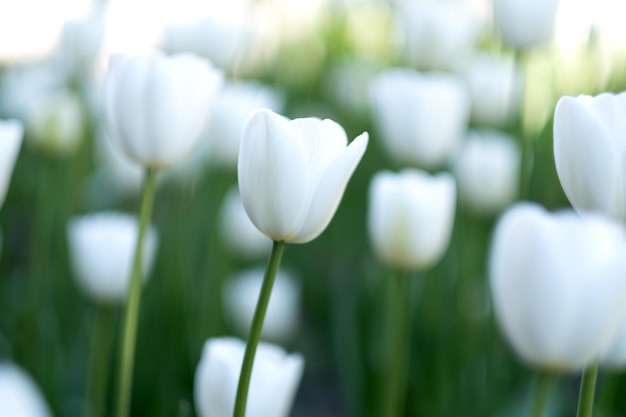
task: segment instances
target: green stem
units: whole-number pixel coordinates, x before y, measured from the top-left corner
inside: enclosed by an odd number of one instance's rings
[[[535,390],[533,407],[531,417],[543,417],[544,412],[552,383],[552,375],[546,372],[540,372],[538,375],[537,381],[535,386]]]
[[[406,396],[407,365],[409,357],[409,352],[411,320],[411,280],[407,273],[398,273],[393,278],[391,283],[392,289],[391,305],[388,326],[391,330],[390,347],[389,351],[386,387],[382,404],[384,408],[382,414],[386,417],[399,417],[404,415],[404,411]]]
[[[116,417],[125,417],[129,416],[134,358],[138,318],[141,298],[142,277],[141,264],[144,237],[150,220],[154,198],[155,180],[157,171],[153,168],[147,168],[143,185],[139,218],[139,230],[133,263],[130,287],[124,312],[123,332],[121,340],[118,375],[118,383]]]
[[[105,406],[106,390],[109,375],[108,366],[111,353],[111,348],[113,327],[112,312],[109,307],[103,306],[96,306],[91,338],[90,355],[87,382],[87,396],[85,416],[90,417],[101,417],[105,415]]]
[[[236,397],[233,416],[236,417],[244,417],[245,415],[248,392],[256,349],[260,338],[264,320],[272,289],[279,266],[284,248],[285,243],[274,241],[267,268],[264,277],[262,285],[250,330],[242,365]]]
[[[598,363],[596,362],[584,368],[580,388],[578,406],[577,417],[592,417],[595,388],[598,370]]]

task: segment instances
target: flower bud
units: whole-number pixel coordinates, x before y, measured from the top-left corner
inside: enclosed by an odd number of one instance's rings
[[[504,40],[512,46],[521,49],[527,49],[544,44],[551,40],[553,32],[559,0],[493,0],[493,7],[494,23]]]
[[[46,402],[35,382],[27,373],[15,365],[8,363],[2,363],[0,366],[0,409],[3,415],[14,417],[51,417],[52,415]]]

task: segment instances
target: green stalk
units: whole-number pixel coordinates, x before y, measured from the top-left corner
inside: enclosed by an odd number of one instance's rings
[[[141,298],[142,280],[141,262],[143,249],[143,241],[150,220],[154,198],[155,180],[157,171],[153,168],[146,168],[145,177],[142,189],[141,203],[139,217],[139,230],[133,263],[131,281],[124,313],[123,333],[121,339],[118,375],[118,383],[116,417],[128,417],[130,409],[130,404],[134,358],[139,310]]]
[[[92,330],[89,363],[87,381],[87,397],[85,415],[87,417],[102,417],[105,415],[106,389],[108,384],[109,372],[108,364],[111,353],[111,348],[113,327],[112,312],[110,308],[106,306],[96,306]]]
[[[537,380],[535,387],[535,391],[533,407],[531,417],[543,417],[544,412],[552,383],[552,375],[546,372],[539,372]]]
[[[247,399],[250,381],[256,350],[261,334],[263,324],[272,289],[280,263],[285,243],[274,241],[257,303],[247,342],[240,375],[236,397],[233,416],[236,417],[244,417],[246,409]]]
[[[584,368],[580,388],[578,406],[577,417],[592,417],[595,388],[598,370],[598,363],[596,362]]]
[[[389,357],[387,358],[388,364],[386,382],[386,386],[382,403],[383,407],[382,415],[386,417],[398,417],[403,416],[406,398],[406,391],[407,367],[409,356],[411,317],[411,280],[407,273],[398,273],[392,280],[392,294],[390,310],[388,328],[392,330],[390,341]]]

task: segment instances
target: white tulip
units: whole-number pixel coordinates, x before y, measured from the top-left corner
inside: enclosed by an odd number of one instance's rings
[[[615,339],[609,347],[609,349],[602,354],[600,360],[601,364],[605,367],[613,369],[623,369],[626,365],[626,321],[625,319]]]
[[[273,286],[262,330],[262,338],[277,342],[287,342],[292,339],[299,325],[300,286],[290,274],[283,270],[279,270]],[[223,294],[225,312],[239,334],[247,335],[252,321],[264,276],[264,268],[256,268],[239,273],[229,279],[224,285]]]
[[[493,13],[494,23],[504,40],[512,46],[521,49],[527,49],[544,44],[550,41],[553,35],[554,26],[559,0],[493,0]]]
[[[137,218],[128,214],[109,212],[100,212],[70,219],[67,226],[67,232],[70,260],[78,286],[91,298],[101,303],[122,303],[126,300],[126,296],[130,285],[131,272],[138,232]],[[157,231],[152,227],[148,227],[143,244],[142,265],[143,279],[145,284],[155,257],[158,241]]]
[[[462,70],[462,74],[467,83],[471,99],[471,118],[474,123],[481,126],[496,127],[503,127],[508,126],[517,114],[520,104],[522,88],[522,80],[521,73],[512,59],[501,55],[485,53],[475,53]]]
[[[475,212],[487,215],[495,214],[513,203],[517,196],[519,184],[521,153],[519,148],[514,139],[508,135],[500,132],[490,131],[470,131],[467,139],[456,158],[454,168],[460,200],[470,209]]]
[[[454,219],[456,197],[455,182],[451,174],[445,173],[432,176],[422,170],[408,169],[398,173],[383,171],[375,175],[370,184],[368,223],[370,239],[378,257],[392,267],[410,270],[423,270],[438,262],[441,258],[449,245]]]
[[[14,417],[51,417],[52,415],[46,402],[35,382],[27,373],[15,365],[8,363],[0,363],[0,408],[2,415]]]
[[[304,243],[312,240],[322,233],[331,220],[340,202],[347,183],[365,151],[369,135],[365,132],[348,144],[346,133],[340,125],[329,119],[306,118],[290,120],[267,109],[260,109],[249,118],[243,132],[238,163],[238,180],[242,201],[247,214],[258,229],[271,239],[291,243]]]
[[[434,1],[429,2],[416,2],[408,3],[400,10],[399,15],[403,18],[404,44],[404,55],[409,62],[421,70],[452,70],[457,69],[472,50],[477,40],[481,27],[481,22],[463,2],[455,1]]]
[[[103,85],[104,115],[109,134],[114,143],[132,159],[144,166],[156,168],[165,168],[182,159],[190,152],[198,140],[215,93],[222,81],[222,73],[212,67],[210,62],[190,54],[181,54],[166,56],[161,53],[155,53],[150,55],[132,56],[113,56]]]
[[[18,120],[12,119],[7,120],[0,120],[0,208],[4,203],[11,180],[14,168],[19,152],[23,138],[23,126]]]
[[[626,92],[616,95],[606,93],[595,96],[562,97],[557,103],[554,118],[554,155],[557,172],[564,191],[573,207],[581,213],[594,211],[601,212],[621,222],[626,222],[626,196],[623,177],[626,171],[624,156],[626,149]]]
[[[427,168],[436,168],[445,162],[465,134],[469,120],[470,104],[469,95],[463,82],[455,76],[446,74],[424,74],[408,69],[390,69],[382,72],[373,78],[370,87],[370,94],[374,119],[383,144],[390,156],[399,162]]]
[[[260,342],[257,349],[251,377],[245,417],[288,417],[304,369],[304,358],[298,354],[288,354],[278,346]],[[237,389],[246,343],[238,339],[225,337],[210,339],[204,345],[201,359],[196,370],[194,385],[194,398],[197,414],[201,417],[232,417]]]
[[[520,203],[506,212],[498,223],[494,233],[490,256],[490,282],[495,314],[501,329],[517,354],[527,363],[545,369],[569,371],[577,371],[596,360],[609,348],[622,324],[626,306],[626,239],[620,226],[603,217],[593,216],[582,218],[572,211],[551,214],[535,204]]]
[[[237,187],[232,187],[225,196],[220,213],[220,228],[222,239],[227,247],[237,255],[247,259],[253,259],[261,257],[268,257],[272,244],[270,239],[256,228],[249,218],[245,210]]]

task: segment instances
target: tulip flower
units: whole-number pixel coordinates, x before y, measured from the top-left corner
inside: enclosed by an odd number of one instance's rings
[[[450,240],[454,218],[456,198],[455,181],[451,174],[444,173],[433,176],[420,170],[408,169],[398,173],[384,171],[375,175],[370,184],[369,203],[368,228],[371,242],[378,257],[386,263],[396,268],[407,270],[423,270],[438,262],[447,248]]]
[[[100,212],[70,219],[67,226],[67,235],[70,252],[71,263],[78,286],[84,291],[86,295],[100,303],[123,303],[129,290],[131,275],[131,268],[138,231],[138,225],[135,217],[127,214],[111,212]],[[158,242],[157,230],[152,227],[147,231],[143,252],[142,263],[143,279],[145,283],[154,260]]]
[[[0,208],[4,203],[12,176],[13,170],[20,148],[23,138],[23,126],[18,120],[12,119],[7,120],[0,120]]]
[[[236,388],[244,354],[245,343],[238,339],[225,337],[223,338],[209,339],[204,346],[201,359],[196,369],[194,385],[194,398],[198,417],[232,417]],[[245,417],[287,417],[290,412],[297,388],[301,379],[304,366],[304,358],[298,354],[288,354],[280,347],[266,343],[259,343],[257,359],[254,364],[250,386],[249,407]]]
[[[623,322],[626,304],[626,239],[620,226],[603,217],[596,216],[580,217],[572,211],[551,214],[535,204],[520,203],[507,211],[498,223],[494,233],[490,255],[490,283],[495,315],[502,331],[514,350],[522,360],[534,366],[547,370],[578,371],[598,360],[614,340]]]
[[[504,40],[512,46],[518,49],[528,49],[546,43],[551,39],[553,32],[559,0],[527,0],[523,1],[513,0],[493,0],[493,7],[494,23]]]
[[[468,208],[477,213],[488,215],[495,214],[513,203],[518,194],[521,157],[520,149],[513,138],[503,133],[492,131],[471,131],[466,141],[462,146],[455,160],[454,171],[456,177],[460,199]]]
[[[460,79],[455,76],[446,74],[423,74],[413,70],[396,68],[383,71],[372,79],[370,86],[370,95],[374,120],[381,137],[382,143],[392,158],[399,162],[426,168],[435,168],[444,163],[464,136],[467,128],[470,113],[470,102],[467,88]]]
[[[573,207],[580,213],[601,212],[622,223],[626,221],[625,190],[622,179],[626,165],[622,156],[626,147],[626,126],[623,113],[626,112],[626,92],[617,95],[606,93],[595,96],[562,97],[557,103],[554,118],[554,155],[557,172],[563,189]]]
[[[349,179],[365,151],[368,141],[368,133],[363,133],[348,145],[346,134],[342,127],[333,121],[308,118],[289,120],[267,109],[260,109],[249,118],[243,131],[238,163],[238,180],[242,201],[247,214],[258,229],[274,241],[283,241],[287,243],[304,243],[314,239],[325,229],[335,213]]]
[[[625,319],[615,339],[606,351],[602,353],[600,361],[603,366],[613,369],[624,369],[626,366],[626,321]]]
[[[300,287],[292,275],[280,269],[277,274],[262,330],[262,338],[277,342],[287,342],[294,336],[299,324]],[[233,276],[223,285],[223,305],[226,313],[234,327],[240,334],[247,335],[252,321],[256,304],[261,288],[264,273],[263,269],[254,269],[244,271]]]
[[[182,159],[191,151],[198,140],[215,93],[222,81],[223,76],[221,72],[213,68],[210,62],[190,54],[177,54],[169,57],[161,53],[155,53],[150,55],[136,56],[113,56],[103,84],[104,114],[109,134],[114,143],[132,159],[145,167],[158,168],[167,167]]]
[[[27,373],[15,365],[6,362],[0,364],[0,409],[3,416],[20,417],[51,417],[52,415],[46,402],[35,382]]]
[[[267,256],[272,245],[270,239],[256,228],[249,218],[243,206],[239,192],[237,187],[233,187],[225,195],[220,214],[220,229],[222,238],[224,242],[234,253],[243,258],[248,259],[254,259],[260,256]]]

